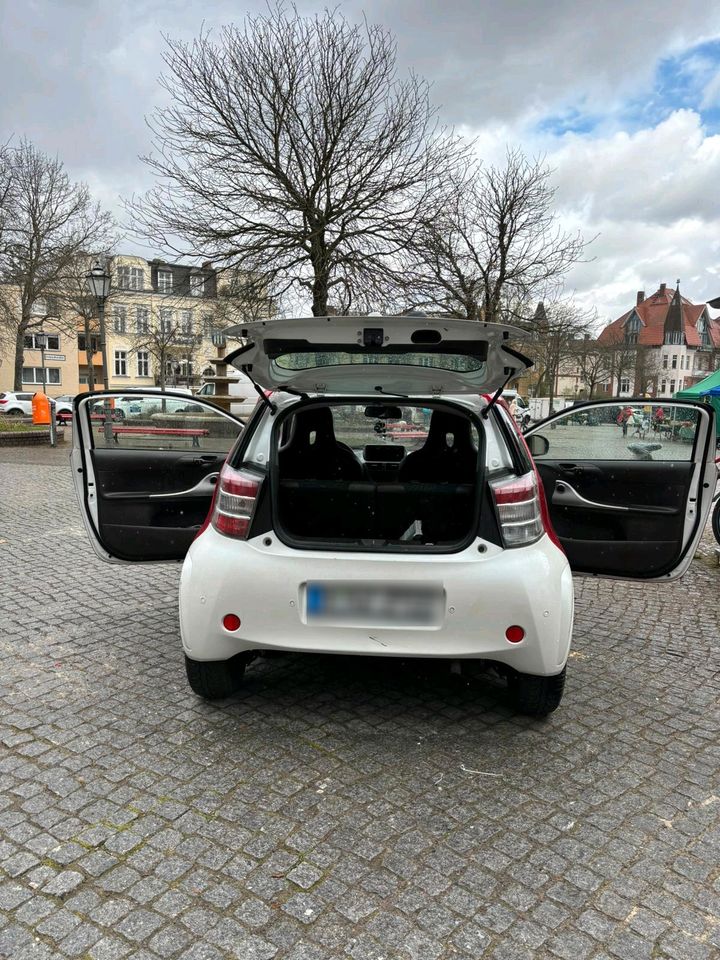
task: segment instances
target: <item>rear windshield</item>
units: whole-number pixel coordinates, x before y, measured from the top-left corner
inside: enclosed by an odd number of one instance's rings
[[[376,352],[359,352],[349,351],[308,351],[285,353],[273,359],[273,366],[281,370],[306,370],[320,367],[352,365],[394,365],[424,367],[466,373],[484,371],[486,364],[484,359],[478,356],[457,353],[388,351],[384,350]]]

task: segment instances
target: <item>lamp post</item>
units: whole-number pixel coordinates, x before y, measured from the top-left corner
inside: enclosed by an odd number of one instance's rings
[[[34,337],[36,346],[39,347],[41,354],[42,380],[42,385],[43,393],[47,395],[46,385],[47,387],[45,356],[45,352],[47,345],[47,335],[43,330],[39,330]]]
[[[110,293],[111,277],[100,261],[96,261],[86,277],[86,282],[89,292],[95,297],[98,308],[101,356],[103,371],[103,390],[109,390],[108,366],[105,319],[105,303]],[[104,436],[108,443],[112,441],[112,424],[111,420],[112,412],[110,401],[106,399],[105,403]]]

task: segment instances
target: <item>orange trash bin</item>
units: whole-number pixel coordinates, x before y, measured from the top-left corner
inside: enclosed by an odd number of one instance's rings
[[[35,393],[32,398],[32,418],[33,424],[50,425],[51,420],[50,407],[50,399],[43,393]]]

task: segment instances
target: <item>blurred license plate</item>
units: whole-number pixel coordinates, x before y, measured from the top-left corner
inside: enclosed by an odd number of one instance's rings
[[[444,590],[440,584],[411,585],[401,584],[365,584],[353,582],[309,582],[306,589],[306,616],[308,622],[372,626],[388,625],[411,626],[439,626],[443,620],[445,604]]]

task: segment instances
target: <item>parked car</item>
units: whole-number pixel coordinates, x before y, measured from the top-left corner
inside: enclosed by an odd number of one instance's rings
[[[0,392],[0,414],[5,414],[11,416],[30,416],[32,413],[32,393],[8,391]]]
[[[531,362],[505,345],[523,335],[512,327],[448,319],[335,317],[268,321],[243,325],[234,332],[248,342],[227,359],[265,390],[272,390],[243,430],[236,418],[195,397],[207,410],[202,438],[168,437],[150,450],[151,436],[121,435],[113,442],[92,426],[87,415],[102,394],[80,398],[75,416],[73,473],[88,532],[98,556],[113,562],[184,561],[180,586],[180,627],[188,680],[193,691],[208,699],[228,697],[239,687],[247,663],[259,652],[277,650],[402,657],[436,657],[490,662],[507,680],[519,711],[541,717],[562,701],[573,625],[573,573],[646,581],[672,579],[688,568],[709,512],[715,478],[713,410],[706,405],[673,401],[694,424],[695,445],[669,444],[638,461],[614,424],[592,427],[576,422],[552,433],[547,427],[579,412],[560,413],[529,431],[527,444],[505,408],[486,399],[512,372],[521,373]],[[429,425],[399,442],[391,426],[409,418]],[[600,400],[583,407],[588,414],[607,405]]]
[[[522,430],[527,429],[530,425],[532,418],[529,406],[526,400],[515,390],[503,390],[501,395],[503,400],[507,403],[516,422]]]
[[[64,395],[52,398],[55,404],[55,412],[57,423],[67,423],[71,421],[72,417],[72,409],[73,397],[70,395]]]
[[[230,408],[230,412],[244,419],[250,417],[254,411],[259,399],[258,395],[250,379],[238,371],[228,371],[228,376],[232,378],[228,385],[228,393],[233,399]],[[216,384],[213,380],[204,384],[198,392],[197,396],[210,399],[216,395]]]

